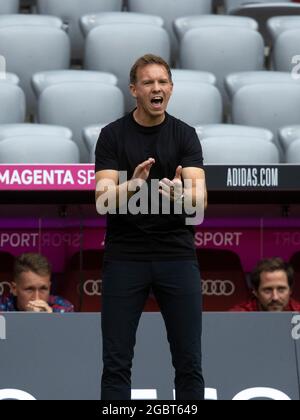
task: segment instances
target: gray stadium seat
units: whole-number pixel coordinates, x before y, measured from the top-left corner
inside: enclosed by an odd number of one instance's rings
[[[11,137],[23,136],[23,135],[27,136],[31,135],[36,136],[45,136],[60,137],[68,139],[72,139],[72,134],[71,130],[65,127],[55,126],[51,125],[33,124],[27,124],[6,124],[0,125],[0,141],[7,139]]]
[[[0,124],[21,123],[25,121],[26,105],[25,97],[24,93],[20,87],[12,83],[2,81],[0,84]]]
[[[264,45],[260,33],[247,28],[214,26],[190,30],[186,33],[182,41],[180,51],[180,63],[183,68],[212,72],[217,78],[217,85],[225,98],[224,78],[229,74],[236,71],[262,70],[264,61]]]
[[[16,75],[12,73],[3,72],[3,74],[0,70],[0,82],[4,82],[9,83],[16,85],[19,85],[20,81],[19,77]]]
[[[62,22],[56,18],[50,17],[18,15],[14,15],[8,23],[8,18],[0,19],[0,50],[2,55],[5,56],[7,64],[7,71],[12,72],[18,75],[20,79],[20,85],[23,89],[26,95],[29,113],[33,113],[35,108],[35,100],[31,86],[31,78],[34,73],[41,71],[61,69],[68,68],[70,60],[70,44],[69,39],[65,31],[57,27],[58,22],[62,26]]]
[[[212,0],[162,0],[128,0],[129,11],[133,12],[142,13],[153,14],[161,16],[164,20],[166,29],[171,37],[173,62],[175,63],[177,54],[178,44],[173,29],[173,24],[174,20],[180,17],[194,15],[208,14],[212,13]]]
[[[274,137],[273,133],[269,130],[248,126],[237,125],[227,124],[213,124],[211,125],[196,126],[195,128],[200,141],[201,141],[207,138],[216,137],[241,137],[241,139],[247,140],[248,137],[260,139],[264,140],[267,142],[274,142]]]
[[[284,126],[291,125],[300,124],[300,85],[293,83],[289,84],[269,83],[246,86],[238,90],[233,99],[232,112],[233,123],[244,125],[267,128],[273,132],[276,143],[280,149],[278,138],[278,130]],[[283,161],[283,154],[281,158]]]
[[[239,16],[251,17],[257,20],[259,24],[259,30],[263,36],[265,41],[267,45],[271,45],[271,39],[267,27],[267,21],[271,18],[275,16],[279,16],[300,15],[300,4],[294,3],[288,0],[284,1],[266,2],[253,3],[251,2],[231,11],[230,13]]]
[[[0,15],[3,14],[11,14],[18,13],[20,4],[19,0],[1,0],[0,5]]]
[[[121,11],[122,7],[122,0],[37,0],[37,7],[38,13],[46,15],[52,15],[60,17],[69,27],[68,32],[71,38],[72,50],[72,57],[75,59],[81,59],[83,55],[83,48],[84,42],[79,25],[79,21],[82,16],[92,13],[96,13],[114,11]]]
[[[281,84],[295,84],[295,80],[291,77],[291,73],[284,72],[266,71],[259,71],[257,72],[244,72],[234,73],[227,76],[225,80],[225,85],[228,95],[232,99],[236,92],[243,87],[251,85],[260,84],[272,84],[276,83]]]
[[[95,150],[98,139],[102,129],[106,126],[104,125],[95,125],[84,128],[83,133],[83,138],[88,149],[90,154],[90,162],[93,163],[95,162]]]
[[[186,82],[207,83],[212,85],[216,85],[216,77],[212,73],[193,70],[177,69],[172,69],[172,78],[175,85],[178,82]]]
[[[275,39],[276,41],[277,36],[281,35],[284,32],[288,30],[295,29],[300,29],[300,16],[280,16],[271,18],[267,21],[267,27],[270,34],[274,43]]]
[[[148,15],[140,13],[126,12],[107,12],[105,13],[87,15],[83,16],[80,20],[80,24],[83,35],[86,36],[90,31],[96,27],[101,25],[112,24],[125,24],[123,23],[132,24],[148,24],[163,27],[164,23],[163,19],[161,17],[152,15]]]
[[[293,142],[300,139],[300,125],[296,125],[294,126],[290,126],[284,127],[279,130],[279,139],[282,146],[285,151],[286,151]]]
[[[122,93],[116,86],[95,82],[69,82],[52,85],[46,88],[39,96],[38,109],[38,123],[60,125],[68,127],[73,131],[73,138],[80,150],[81,162],[85,163],[89,161],[89,155],[85,145],[82,139],[82,132],[83,128],[96,123],[105,124],[123,116],[124,112],[124,102]]]
[[[79,153],[77,145],[72,141],[65,138],[57,137],[35,136],[30,135],[24,136],[12,137],[6,140],[0,141],[0,164],[69,164],[74,164],[79,163]]]
[[[300,60],[300,47],[299,49],[300,41],[300,26],[299,29],[285,31],[280,35],[276,39],[273,50],[272,58],[272,62],[275,70],[281,71],[292,72],[294,68],[297,70],[296,65]],[[300,78],[299,71],[294,73]]]
[[[0,26],[6,27],[9,26],[48,26],[53,27],[59,29],[63,29],[63,24],[62,20],[56,17],[50,16],[40,16],[29,14],[12,14],[10,15],[0,15]]]
[[[173,94],[170,100],[168,108],[169,113],[174,116],[193,126],[201,124],[220,123],[223,115],[222,108],[222,98],[217,88],[213,85],[193,82],[177,82],[174,86]]]
[[[279,164],[279,153],[276,146],[270,142],[266,142],[261,139],[247,137],[244,142],[239,135],[238,137],[213,137],[205,139],[201,142],[205,164],[226,165],[249,165],[272,164]]]
[[[289,147],[286,153],[286,163],[291,164],[295,164],[299,165],[300,163],[300,139],[295,141],[289,146]]]
[[[241,27],[248,28],[254,30],[258,30],[258,23],[253,19],[242,17],[222,15],[206,15],[202,16],[192,16],[182,17],[175,20],[174,25],[174,30],[180,42],[184,36],[189,30],[194,29],[212,26],[220,26]]]
[[[224,0],[225,9],[226,13],[228,13],[235,9],[242,7],[240,6],[245,6],[251,4],[255,5],[255,3],[265,3],[263,4],[270,3],[287,3],[293,1],[291,0],[269,0],[271,1],[265,0]]]
[[[62,70],[60,71],[51,71],[38,73],[33,75],[32,79],[32,83],[33,89],[37,97],[39,96],[44,89],[55,84],[65,83],[72,82],[95,82],[113,85],[116,86],[118,82],[116,76],[110,73],[99,72],[79,70]]]
[[[94,28],[88,35],[86,39],[85,62],[85,68],[89,70],[106,71],[110,72],[116,75],[118,79],[118,84],[125,96],[126,110],[130,111],[134,108],[135,103],[129,91],[129,76],[130,70],[135,60],[147,53],[151,52],[162,57],[169,62],[170,52],[170,42],[167,32],[162,28],[153,25],[131,24],[124,24],[120,25],[114,24],[109,25],[104,25]]]

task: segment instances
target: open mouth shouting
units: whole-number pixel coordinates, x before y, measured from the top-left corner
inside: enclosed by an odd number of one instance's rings
[[[158,110],[162,109],[162,106],[164,102],[164,98],[161,96],[154,96],[151,100],[151,104],[154,109]]]

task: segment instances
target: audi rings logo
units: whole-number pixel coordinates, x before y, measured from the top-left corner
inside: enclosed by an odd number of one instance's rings
[[[11,284],[8,282],[2,281],[4,282],[0,282],[0,296],[2,296],[7,293],[11,293]]]
[[[97,280],[86,280],[83,286],[83,290],[86,295],[91,297],[94,296],[101,296],[101,290],[102,280],[101,279]]]
[[[236,288],[233,282],[229,280],[203,280],[202,285],[202,292],[204,296],[215,296],[219,297],[223,296],[227,297],[232,296],[235,292]]]

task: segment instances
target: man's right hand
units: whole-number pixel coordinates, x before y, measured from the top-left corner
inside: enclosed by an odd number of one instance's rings
[[[155,159],[151,158],[148,159],[148,160],[138,165],[134,172],[133,176],[131,180],[132,181],[137,180],[135,181],[139,183],[137,184],[142,184],[148,180],[152,166],[155,164]],[[140,183],[138,181],[140,180],[141,181]]]
[[[101,171],[96,174],[96,182],[97,186],[96,193],[96,202],[97,210],[100,215],[107,215],[111,210],[115,211],[116,208],[121,208],[128,203],[129,199],[143,186],[149,177],[151,168],[155,163],[155,159],[150,158],[136,167],[132,179],[117,186],[119,175],[118,171]],[[109,179],[113,185],[113,189],[110,184],[110,187],[111,194],[109,196],[109,187],[107,184],[107,179]]]

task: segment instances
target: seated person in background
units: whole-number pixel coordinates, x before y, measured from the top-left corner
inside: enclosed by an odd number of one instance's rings
[[[232,312],[240,312],[271,311],[280,312],[285,311],[300,312],[300,303],[291,298],[294,281],[294,269],[280,258],[273,258],[260,261],[254,270],[251,275],[251,282],[253,290],[253,298],[246,302],[240,304],[231,309]]]
[[[62,298],[50,295],[51,281],[51,266],[46,258],[38,254],[24,254],[15,260],[12,287],[12,293],[5,297],[0,297],[0,312],[11,312],[18,311],[51,313],[62,313],[74,311],[73,305]]]

